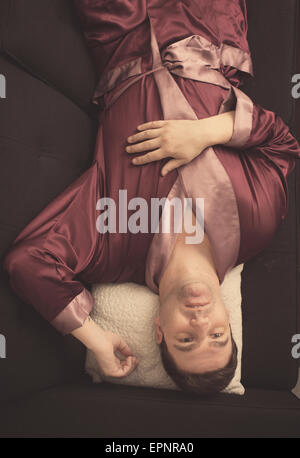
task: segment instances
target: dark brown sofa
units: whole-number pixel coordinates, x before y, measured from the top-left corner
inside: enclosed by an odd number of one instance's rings
[[[290,199],[288,216],[279,229],[274,239],[265,251],[245,265],[242,279],[244,339],[243,360],[243,383],[246,388],[245,397],[220,394],[208,400],[189,394],[165,390],[147,389],[103,384],[95,386],[84,372],[84,347],[71,336],[62,337],[31,308],[12,293],[7,276],[1,271],[0,298],[0,333],[6,337],[6,358],[0,359],[0,437],[132,437],[172,438],[267,437],[300,437],[300,401],[289,391],[296,385],[299,361],[291,357],[292,335],[300,332],[299,267],[300,163],[289,178]],[[95,108],[90,102],[96,80],[93,67],[81,33],[71,0],[0,0],[0,74],[5,75],[7,97],[0,100],[0,247],[1,261],[10,244],[20,231],[38,212],[91,164],[97,124]],[[300,41],[297,35],[300,24],[300,0],[248,0],[249,38],[254,63],[255,79],[244,88],[257,102],[281,115],[300,140],[300,101],[291,97],[291,77],[300,71]]]

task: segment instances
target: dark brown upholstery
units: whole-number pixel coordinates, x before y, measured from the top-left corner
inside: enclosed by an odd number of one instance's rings
[[[243,377],[246,393],[244,397],[221,394],[209,400],[171,391],[126,387],[104,384],[95,386],[83,373],[85,350],[72,336],[62,337],[29,306],[16,297],[9,288],[6,275],[2,272],[0,283],[0,333],[7,337],[7,359],[0,359],[0,436],[22,437],[76,437],[300,437],[300,402],[288,391],[296,384],[299,361],[291,358],[291,336],[300,331],[299,314],[299,248],[300,164],[289,178],[290,206],[288,215],[268,248],[245,266],[242,283],[244,332]],[[0,71],[7,79],[7,99],[0,99],[0,254],[1,258],[22,228],[50,201],[90,165],[96,133],[95,109],[90,102],[95,83],[95,75],[70,0],[0,0]],[[300,73],[300,41],[296,31],[300,26],[299,0],[248,0],[249,36],[256,78],[244,88],[257,102],[281,115],[300,140],[300,102],[291,97],[291,79],[293,74]]]

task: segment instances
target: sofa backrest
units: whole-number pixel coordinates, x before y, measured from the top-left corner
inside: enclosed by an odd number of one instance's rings
[[[38,315],[30,305],[24,303],[12,293],[8,285],[7,277],[2,271],[2,262],[4,253],[20,231],[41,209],[80,175],[90,166],[94,147],[97,123],[93,118],[94,113],[91,98],[95,84],[95,75],[71,2],[63,0],[2,0],[0,4],[0,72],[6,79],[6,98],[0,99],[0,190],[0,250],[1,262],[0,297],[0,333],[6,337],[6,359],[0,359],[0,399],[4,400],[72,380],[83,371],[84,347],[71,336],[64,338]]]

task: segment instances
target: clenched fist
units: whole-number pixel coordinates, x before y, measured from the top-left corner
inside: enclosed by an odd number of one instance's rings
[[[109,331],[102,330],[102,335],[96,347],[92,349],[92,350],[101,372],[104,376],[108,376],[120,378],[128,375],[135,370],[138,364],[138,359],[133,355],[131,350],[124,340],[120,336]],[[120,359],[115,352],[119,352],[125,359]]]

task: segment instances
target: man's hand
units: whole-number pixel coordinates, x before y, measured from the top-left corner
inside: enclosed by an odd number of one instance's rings
[[[132,164],[141,165],[168,157],[173,158],[164,165],[161,171],[162,177],[174,169],[190,162],[206,148],[218,144],[224,144],[230,140],[233,132],[234,117],[235,111],[225,113],[201,119],[193,120],[161,120],[148,122],[137,127],[140,132],[127,138],[129,144],[136,143],[125,148],[128,153],[136,153],[148,151],[147,153],[133,159]]]
[[[93,352],[99,367],[104,376],[121,377],[128,375],[135,370],[138,364],[137,358],[132,354],[131,350],[124,340],[119,336],[109,331],[106,331],[101,328],[88,316],[83,325],[80,327],[72,331],[72,335],[79,340],[89,349]],[[116,354],[117,351],[123,358],[121,360]]]
[[[135,370],[138,364],[138,360],[132,353],[129,347],[121,337],[109,331],[103,331],[102,337],[96,346],[92,350],[101,372],[105,376],[117,377],[119,378],[128,375]],[[121,357],[125,357],[120,359],[115,352],[119,352]]]

